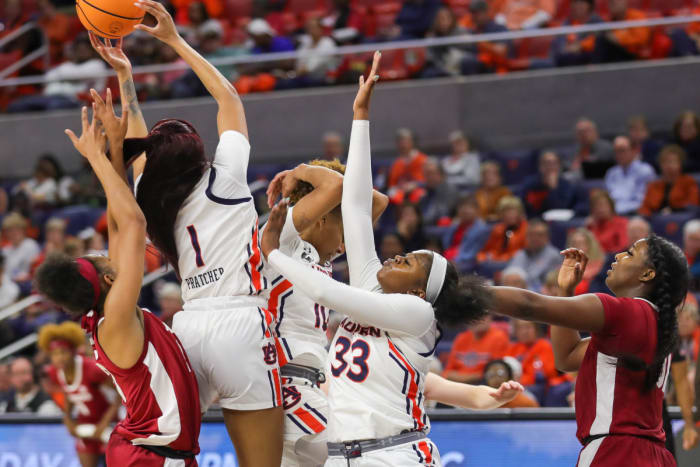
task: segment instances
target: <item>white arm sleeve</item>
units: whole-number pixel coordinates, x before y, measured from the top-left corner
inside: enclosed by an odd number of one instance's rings
[[[380,287],[375,275],[382,267],[375,249],[372,221],[372,196],[373,188],[372,183],[369,121],[363,120],[353,120],[347,164],[343,184],[343,189],[341,207],[343,219],[345,247],[349,270],[351,286],[369,290],[379,290]]]
[[[385,294],[364,290],[341,283],[316,270],[311,269],[287,256],[277,249],[268,255],[268,263],[314,302],[332,309],[361,323],[373,326],[389,332],[400,332],[415,336],[421,336],[430,330],[434,317],[432,306],[427,302],[416,296],[404,294]]]
[[[216,187],[219,192],[223,191],[223,193],[217,193],[218,196],[227,197],[232,197],[240,193],[234,193],[244,187],[244,191],[249,192],[247,181],[247,170],[251,147],[249,142],[245,136],[237,131],[229,130],[221,134],[219,143],[217,147],[213,163],[213,167],[217,170],[217,180],[220,178],[228,180],[224,183],[216,182]],[[238,188],[230,186],[232,181]]]

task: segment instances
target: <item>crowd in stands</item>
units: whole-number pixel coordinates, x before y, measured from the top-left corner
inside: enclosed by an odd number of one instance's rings
[[[690,294],[679,316],[683,354],[695,369],[700,343],[697,297],[700,292],[700,205],[698,190],[700,175],[700,120],[693,112],[683,112],[665,134],[651,135],[642,116],[630,117],[626,134],[601,137],[594,121],[584,118],[572,123],[572,140],[570,145],[538,151],[486,153],[474,148],[463,131],[456,130],[445,135],[446,154],[429,155],[422,151],[411,130],[403,128],[396,130],[396,158],[374,160],[375,186],[390,195],[391,204],[376,227],[381,260],[409,251],[424,248],[442,252],[464,274],[476,273],[496,283],[557,295],[557,270],[561,262],[559,251],[566,246],[582,249],[591,260],[575,293],[608,292],[604,281],[614,255],[652,232],[671,238],[684,249],[693,275]],[[107,245],[103,192],[87,167],[68,177],[52,155],[40,155],[33,174],[24,180],[5,180],[0,187],[0,219],[2,227],[0,266],[0,310],[32,292],[32,276],[38,265],[54,251],[63,251],[75,257],[87,253],[104,253]],[[570,402],[574,379],[555,370],[547,328],[496,316],[465,330],[448,330],[438,347],[436,369],[453,380],[472,382],[519,378],[529,391],[514,402],[514,406],[565,405]],[[0,348],[39,329],[43,324],[69,319],[63,312],[45,301],[37,301],[0,323]],[[144,289],[141,301],[168,322],[181,306],[179,285],[172,274]],[[319,139],[319,153],[324,159],[344,158],[346,143],[338,133],[328,132]],[[265,177],[269,180],[281,167],[258,165],[251,167],[250,176],[255,195],[264,198]],[[149,272],[163,265],[159,256],[150,250],[144,260]],[[341,262],[336,269],[340,278],[345,272]]]
[[[700,13],[696,0],[370,0],[160,0],[172,12],[185,38],[208,59],[263,55],[268,53],[298,51],[298,59],[219,65],[219,69],[243,93],[354,83],[371,61],[371,53],[339,56],[327,55],[339,46],[425,38],[447,38],[455,36],[497,33],[567,25],[572,26]],[[693,55],[699,54],[700,23],[663,27],[641,27],[601,32],[494,41],[386,51],[380,72],[383,80],[427,78],[529,69]],[[73,2],[64,0],[5,0],[0,7],[0,40],[28,21],[36,21],[43,34],[34,29],[0,47],[0,70],[39,47],[45,36],[49,47],[48,60],[36,59],[12,76],[44,75],[50,82],[43,86],[25,85],[0,89],[0,108],[11,113],[76,107],[87,99],[90,87],[102,90],[109,86],[116,95],[118,87],[115,79],[74,80],[106,71],[106,66],[93,52],[74,11]],[[148,73],[135,76],[140,99],[147,100],[201,96],[206,91],[193,73],[182,69],[159,74]],[[138,30],[125,38],[124,48],[134,65],[176,64],[181,61],[170,48]],[[611,148],[602,145],[586,156],[596,157]]]

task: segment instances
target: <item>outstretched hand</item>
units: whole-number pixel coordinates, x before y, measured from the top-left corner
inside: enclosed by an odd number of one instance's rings
[[[686,424],[683,431],[683,440],[682,445],[683,449],[687,451],[693,449],[698,446],[700,440],[698,432],[696,428],[692,425]]]
[[[560,269],[558,277],[558,285],[562,292],[567,296],[573,296],[574,290],[583,278],[588,260],[587,255],[581,250],[574,248],[569,248],[559,253],[564,256],[564,260]]]
[[[273,207],[268,218],[263,235],[261,243],[261,249],[266,260],[269,254],[276,249],[279,248],[279,241],[282,229],[286,220],[288,203],[287,199],[283,199]]]
[[[111,90],[107,88],[106,98],[106,102],[102,100],[98,93],[92,88],[90,92],[94,102],[93,106],[94,114],[94,118],[98,119],[104,128],[105,133],[112,149],[117,145],[121,145],[126,137],[128,126],[128,109],[125,107],[122,108],[122,118],[117,117],[114,110],[112,99]]]
[[[490,392],[489,395],[490,396],[497,401],[502,405],[507,403],[514,399],[516,396],[524,391],[524,387],[519,383],[511,380],[506,382],[502,383],[499,388]]]
[[[165,43],[170,43],[179,38],[179,35],[172,17],[161,3],[150,0],[136,0],[135,5],[143,9],[155,18],[157,22],[156,26],[150,27],[143,24],[137,24],[134,28],[148,33]]]
[[[123,42],[123,38],[118,39],[115,46],[112,44],[110,39],[99,39],[94,33],[90,31],[89,34],[90,41],[94,49],[100,56],[104,60],[118,73],[131,73],[132,68],[131,63],[122,49]]]
[[[90,161],[98,157],[105,157],[105,150],[106,138],[99,121],[93,113],[93,120],[89,122],[87,106],[81,109],[82,135],[78,138],[72,130],[66,128],[65,133],[67,134],[74,146],[80,153],[84,157]]]
[[[369,108],[372,92],[376,83],[379,79],[378,71],[381,58],[381,51],[376,51],[374,55],[372,67],[367,79],[365,80],[364,76],[360,76],[359,81],[359,89],[353,105],[353,110],[355,114],[355,119],[362,120],[368,119],[369,115]]]
[[[278,198],[282,193],[283,184],[285,179],[293,170],[285,170],[276,174],[270,183],[269,183],[266,191],[268,207],[273,208]]]

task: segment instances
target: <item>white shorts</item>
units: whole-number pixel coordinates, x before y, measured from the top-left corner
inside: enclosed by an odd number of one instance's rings
[[[283,404],[285,415],[283,456],[281,467],[317,467],[323,465],[327,457],[327,445],[326,428],[329,411],[327,398],[324,392],[306,379],[283,377]]]
[[[266,321],[264,309],[257,306],[241,306],[217,309],[218,303],[205,310],[211,302],[205,298],[185,305],[185,310],[175,314],[172,328],[184,347],[197,378],[202,412],[206,410],[216,399],[222,408],[233,410],[257,410],[281,406],[281,382],[275,343]]]
[[[431,440],[427,438],[419,441],[400,445],[385,449],[368,452],[360,457],[350,460],[337,456],[329,457],[324,467],[402,467],[425,466],[441,466],[440,456],[437,448]]]

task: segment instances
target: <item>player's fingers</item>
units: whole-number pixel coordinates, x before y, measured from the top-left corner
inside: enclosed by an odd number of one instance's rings
[[[81,116],[82,132],[85,133],[88,129],[89,126],[88,121],[88,111],[86,106],[83,106],[81,110]]]
[[[134,26],[134,29],[143,31],[150,34],[154,34],[152,33],[157,29],[154,27],[149,27],[145,25],[141,24],[138,24]]]
[[[110,88],[107,88],[106,95],[106,106],[107,110],[113,114],[114,113],[113,102],[112,96]]]
[[[126,132],[128,129],[128,117],[129,113],[128,108],[124,107],[122,110],[122,114],[121,118],[120,125],[122,132],[122,134],[126,134]]]
[[[124,36],[120,37],[117,43],[116,48],[120,50],[122,50],[123,44],[123,37]]]
[[[93,99],[93,110],[95,110],[95,108],[94,104],[96,104],[97,108],[101,110],[104,105],[104,102],[98,92],[94,89],[90,89],[90,93]]]
[[[373,58],[373,62],[371,70],[370,75],[371,76],[373,81],[376,81],[373,77],[377,74],[381,58],[381,52],[379,51],[375,51]]]
[[[365,80],[363,75],[361,75],[359,79],[359,86],[361,89],[364,85]]]
[[[79,141],[77,137],[73,131],[69,129],[65,129],[64,132],[69,138],[74,146],[77,148],[78,142]]]

